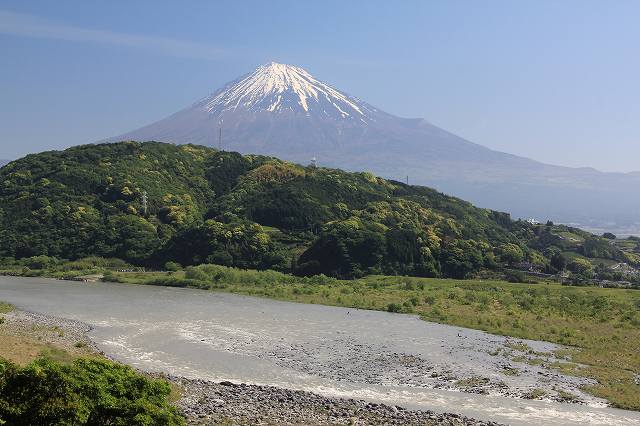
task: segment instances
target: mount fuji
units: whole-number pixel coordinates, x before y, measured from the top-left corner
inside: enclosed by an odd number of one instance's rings
[[[493,150],[463,139],[422,119],[410,119],[393,116],[319,80],[300,67],[270,62],[230,83],[190,106],[162,120],[107,141],[129,140],[203,144],[241,153],[263,154],[305,164],[315,157],[320,165],[355,171],[369,171],[384,177],[430,186],[473,202],[478,205],[508,212],[517,217],[599,225],[640,223],[640,174],[604,173],[591,168],[572,168],[551,165]]]

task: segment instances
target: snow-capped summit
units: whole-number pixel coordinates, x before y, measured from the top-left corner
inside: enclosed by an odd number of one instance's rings
[[[356,145],[364,138],[371,142],[383,138],[387,139],[388,130],[400,126],[404,128],[406,120],[392,116],[319,80],[304,69],[296,66],[271,62],[227,84],[189,107],[155,123],[109,140],[154,140],[171,142],[204,144],[247,153],[278,155],[285,159],[299,160],[313,157],[308,154],[343,145]]]
[[[272,62],[259,67],[253,72],[233,81],[195,105],[205,108],[211,115],[223,115],[227,112],[234,112],[240,109],[252,112],[280,112],[289,111],[297,113],[324,115],[328,117],[344,119],[355,119],[366,122],[371,108],[357,99],[349,96],[318,80],[305,70],[295,66]]]

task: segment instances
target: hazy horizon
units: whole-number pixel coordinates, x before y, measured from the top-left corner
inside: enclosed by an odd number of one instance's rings
[[[421,117],[470,141],[498,150],[552,164],[619,172],[637,171],[640,130],[637,126],[640,63],[634,46],[640,32],[633,19],[640,11],[640,4],[629,2],[603,3],[583,1],[514,3],[498,1],[481,4],[463,1],[391,4],[374,2],[363,5],[331,2],[320,5],[301,5],[291,1],[237,5],[232,2],[173,4],[150,2],[89,4],[77,1],[62,3],[5,1],[0,9],[0,45],[3,49],[1,86],[4,102],[0,103],[0,158],[13,159],[28,153],[94,142],[151,123],[195,102],[224,84],[271,60],[301,66],[318,78],[385,111],[403,117]]]

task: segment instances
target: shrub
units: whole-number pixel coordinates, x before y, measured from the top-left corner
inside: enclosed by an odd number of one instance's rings
[[[425,304],[430,305],[431,305],[435,304],[436,300],[436,297],[432,295],[428,295],[424,297],[424,300]]]
[[[0,361],[0,424],[23,425],[64,425],[68,424],[81,425],[134,425],[138,426],[157,425],[184,425],[184,420],[168,402],[170,390],[169,384],[164,381],[147,379],[129,367],[98,359],[79,359],[70,364],[61,364],[42,357],[22,369],[6,361]]]
[[[120,282],[125,282],[118,275],[113,273],[113,272],[108,271],[104,273],[104,275],[101,281],[107,282],[111,282],[115,283]]]
[[[402,311],[402,306],[398,304],[394,303],[389,303],[387,306],[387,311],[390,312],[394,313],[398,313]]]
[[[518,245],[511,243],[507,243],[501,245],[498,250],[499,250],[501,260],[509,264],[512,264],[523,261],[524,255],[522,249]]]
[[[57,260],[56,258],[43,255],[39,256],[36,256],[25,259],[22,260],[23,265],[31,269],[45,269],[56,264]]]
[[[92,256],[79,259],[74,261],[66,262],[56,268],[56,269],[64,271],[69,271],[90,270],[96,268],[128,269],[133,267],[131,265],[121,259],[113,258],[105,258],[97,256]]]
[[[586,277],[590,277],[593,273],[593,268],[592,264],[588,260],[580,258],[575,258],[567,265],[568,269],[573,272],[582,275]]]
[[[182,269],[182,267],[179,263],[171,261],[167,261],[164,266],[165,270],[169,271],[176,272]]]
[[[193,280],[208,281],[210,277],[207,273],[203,268],[192,267],[188,267],[185,272],[185,277],[188,279]]]
[[[146,281],[145,280],[145,284],[150,285],[160,286],[175,287],[190,287],[205,288],[207,287],[206,283],[200,280],[192,279],[185,279],[174,277],[159,277],[157,278],[153,278]]]
[[[194,267],[187,267],[185,271],[185,277],[189,279],[215,283],[234,284],[257,284],[261,285],[280,284],[309,284],[326,285],[336,283],[336,279],[322,274],[306,277],[299,277],[271,270],[258,271],[241,269],[237,268],[211,264],[205,264]]]

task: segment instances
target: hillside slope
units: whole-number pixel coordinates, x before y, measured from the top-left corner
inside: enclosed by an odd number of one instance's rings
[[[136,264],[161,266],[169,260],[185,264],[214,263],[245,268],[274,269],[308,275],[320,273],[344,278],[374,273],[456,277],[467,277],[482,268],[494,269],[525,261],[541,270],[553,270],[553,259],[566,244],[551,228],[511,220],[508,214],[474,207],[469,203],[431,189],[387,180],[365,173],[350,173],[335,169],[304,167],[269,157],[237,154],[194,145],[126,142],[112,144],[88,145],[26,156],[0,169],[0,256],[20,258],[43,255],[72,259],[93,255],[121,258]],[[599,247],[594,256],[625,260],[625,254],[601,238],[573,229],[583,245]]]

